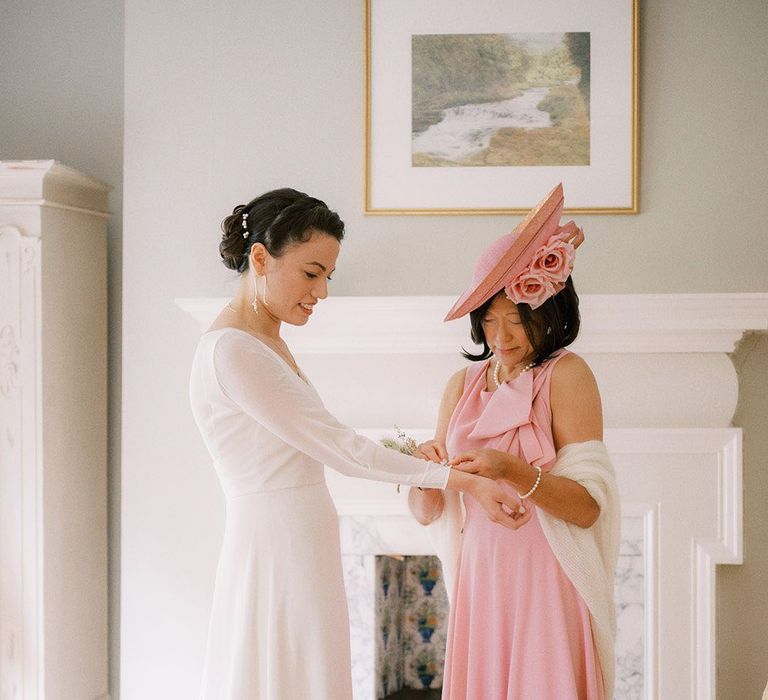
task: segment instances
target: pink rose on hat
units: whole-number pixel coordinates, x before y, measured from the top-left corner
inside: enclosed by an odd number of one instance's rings
[[[550,278],[544,272],[527,269],[513,280],[510,284],[505,287],[505,292],[508,298],[516,303],[526,303],[533,309],[537,308],[558,291]]]
[[[535,254],[529,269],[534,273],[539,272],[553,283],[565,283],[573,268],[574,260],[574,248],[572,244],[555,235]]]
[[[583,232],[570,222],[566,226],[559,228],[534,255],[529,265],[504,288],[508,298],[516,303],[526,303],[533,309],[538,308],[549,298],[561,291],[573,269],[575,256],[575,241],[578,245],[583,239]]]

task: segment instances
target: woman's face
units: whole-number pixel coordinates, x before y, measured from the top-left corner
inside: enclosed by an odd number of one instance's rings
[[[527,336],[516,305],[502,293],[494,298],[483,318],[482,325],[486,340],[492,352],[505,369],[510,370],[517,365],[529,363],[534,357],[536,353]]]
[[[293,325],[304,325],[308,320],[318,300],[328,297],[328,282],[335,270],[336,262],[341,247],[338,240],[325,232],[315,231],[307,241],[289,246],[281,256],[276,258],[266,253],[262,269],[266,276],[259,281],[259,298],[265,300],[268,312],[280,320]],[[264,292],[264,281],[267,287]]]

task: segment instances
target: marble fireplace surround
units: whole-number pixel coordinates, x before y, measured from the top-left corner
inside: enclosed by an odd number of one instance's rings
[[[715,698],[715,565],[742,563],[742,468],[741,431],[730,426],[738,398],[738,379],[729,355],[746,332],[768,330],[768,294],[685,294],[681,295],[586,295],[581,298],[582,332],[572,349],[585,357],[595,372],[603,398],[606,428],[605,440],[617,471],[622,502],[623,556],[627,569],[617,577],[617,603],[620,613],[620,638],[639,641],[640,654],[616,648],[630,657],[627,668],[619,670],[616,697],[629,697],[708,700]],[[469,346],[466,318],[445,325],[440,321],[452,297],[395,297],[336,297],[321,303],[307,328],[284,327],[284,335],[328,406],[339,419],[378,439],[398,425],[417,438],[430,436],[444,381],[464,363],[457,350]],[[328,482],[339,512],[347,576],[371,571],[374,555],[433,554],[424,530],[408,516],[404,493],[398,494],[393,485],[346,478],[328,470]],[[227,300],[209,298],[176,300],[204,329]],[[368,673],[368,648],[364,639],[357,657],[356,675]],[[359,600],[350,600],[353,618]],[[622,628],[621,611],[630,610]]]

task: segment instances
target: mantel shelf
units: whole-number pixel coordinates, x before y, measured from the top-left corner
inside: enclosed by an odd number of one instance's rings
[[[582,331],[572,349],[584,353],[732,353],[746,332],[768,332],[768,293],[732,293],[728,294],[659,294],[583,295],[580,300]],[[298,354],[393,354],[455,354],[457,347],[468,345],[469,329],[467,317],[445,324],[441,320],[454,301],[454,297],[438,296],[331,297],[319,305],[311,322],[311,332],[284,325],[284,336]],[[223,298],[179,298],[175,303],[196,320],[204,331],[229,299]]]

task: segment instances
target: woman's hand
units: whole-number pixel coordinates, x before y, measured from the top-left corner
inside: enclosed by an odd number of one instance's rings
[[[447,451],[444,443],[433,440],[428,440],[418,445],[417,449],[414,453],[414,456],[437,463],[447,462]]]
[[[503,479],[511,480],[513,471],[521,460],[505,452],[488,448],[484,448],[466,452],[455,457],[450,463],[452,467],[468,473],[480,475],[494,480]]]
[[[444,497],[441,489],[426,489],[411,487],[409,491],[408,502],[411,512],[420,524],[427,525],[440,517],[444,508]],[[447,462],[447,454],[444,444],[440,443],[435,440],[430,440],[420,444],[412,455],[423,460],[439,463]]]
[[[509,495],[493,480],[477,476],[468,492],[478,501],[492,521],[499,524],[512,529],[518,529],[524,525],[532,518],[533,508],[526,508],[522,513],[518,510],[520,505],[516,498]]]
[[[422,489],[415,487],[411,487],[409,491],[408,500],[409,509],[418,522],[423,525],[427,525],[440,517],[443,511],[445,502],[443,491],[439,489]]]

